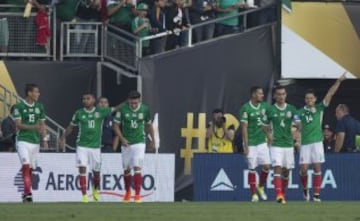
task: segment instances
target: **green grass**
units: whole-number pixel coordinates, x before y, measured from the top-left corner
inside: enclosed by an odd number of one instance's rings
[[[175,203],[151,203],[133,204],[111,203],[91,203],[87,204],[75,203],[45,203],[23,204],[12,203],[0,204],[0,221],[86,221],[90,221],[94,220],[99,221],[118,221],[122,220],[131,221],[135,220],[152,221],[189,221],[214,220],[218,221],[229,220],[256,221],[260,220],[273,221],[330,221],[334,220],[345,221],[360,221],[360,201],[358,202],[327,202],[317,203],[295,202],[289,202],[285,205],[281,205],[273,202],[261,202],[256,204],[241,202],[209,202],[197,203],[193,202]]]

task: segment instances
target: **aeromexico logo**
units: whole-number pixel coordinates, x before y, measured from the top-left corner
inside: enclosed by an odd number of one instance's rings
[[[33,172],[32,181],[32,189],[35,191],[41,190],[44,191],[80,191],[79,176],[76,174],[57,173],[51,170],[48,174],[44,174],[41,167],[37,167]],[[123,175],[113,174],[105,174],[105,173],[101,175],[100,190],[100,195],[110,195],[116,197],[124,197],[124,188]],[[154,176],[150,174],[145,174],[141,177],[143,178],[142,188],[146,193],[142,196],[143,198],[154,194],[156,189]],[[14,186],[16,186],[18,192],[23,192],[24,189],[21,168],[14,178]],[[87,180],[88,183],[87,188],[90,191],[92,187],[92,180],[93,176],[92,173],[88,173]]]

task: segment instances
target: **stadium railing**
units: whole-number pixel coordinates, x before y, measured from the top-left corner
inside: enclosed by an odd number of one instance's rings
[[[58,152],[60,151],[59,146],[60,137],[63,133],[65,129],[54,120],[48,116],[46,116],[46,120],[47,130],[49,137],[49,148],[47,149],[41,148],[41,151],[47,151]],[[2,106],[0,113],[0,119],[4,119],[9,113],[9,111],[8,111],[12,105],[16,104],[18,101],[22,100],[22,98],[0,83],[0,107]],[[65,149],[75,150],[76,149],[70,146],[71,145],[66,144],[66,148],[62,151],[66,151]]]
[[[50,46],[48,50],[44,47],[36,44],[37,27],[35,22],[36,16],[35,10],[33,10],[28,18],[24,18],[24,13],[25,5],[0,4],[0,32],[2,41],[0,47],[0,57],[43,57],[55,60],[56,48],[56,13],[51,6],[47,6],[48,20],[51,34],[49,46]]]
[[[103,50],[102,43],[101,39],[103,39],[103,23],[99,22],[62,22],[60,30],[60,58],[61,62],[65,58],[73,58],[94,57],[101,58]]]

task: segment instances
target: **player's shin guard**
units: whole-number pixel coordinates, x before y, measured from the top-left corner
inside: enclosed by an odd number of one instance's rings
[[[141,172],[140,170],[136,170],[135,172],[134,170],[134,183],[135,195],[140,195],[140,192],[142,183],[142,179]]]
[[[268,170],[262,170],[260,174],[260,177],[259,186],[262,187],[265,185],[269,172]]]
[[[250,187],[250,191],[252,195],[256,193],[257,192],[256,185],[256,171],[254,170],[249,170],[248,175],[248,183]]]
[[[131,173],[126,173],[125,172],[124,177],[125,191],[128,192],[131,190],[131,182],[132,178]]]
[[[30,194],[31,194],[32,181],[32,177],[30,165],[28,164],[24,164],[22,167],[22,174],[24,186],[24,195],[26,196]]]
[[[86,195],[87,193],[87,185],[86,178],[86,174],[80,174],[79,177],[79,182],[82,195]]]
[[[288,185],[289,181],[289,177],[287,176],[282,176],[282,191],[284,196],[286,193],[286,192]]]
[[[278,196],[282,196],[283,195],[283,191],[282,182],[281,175],[279,174],[274,174],[274,178],[273,181],[275,189],[276,194],[277,198]]]
[[[320,195],[321,185],[322,181],[322,177],[321,172],[315,172],[313,175],[313,181],[314,195],[318,195],[316,196]]]

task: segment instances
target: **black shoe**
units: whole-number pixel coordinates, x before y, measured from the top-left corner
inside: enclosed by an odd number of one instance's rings
[[[32,203],[33,201],[32,194],[31,193],[27,195],[23,194],[22,197],[23,204],[24,203]]]

